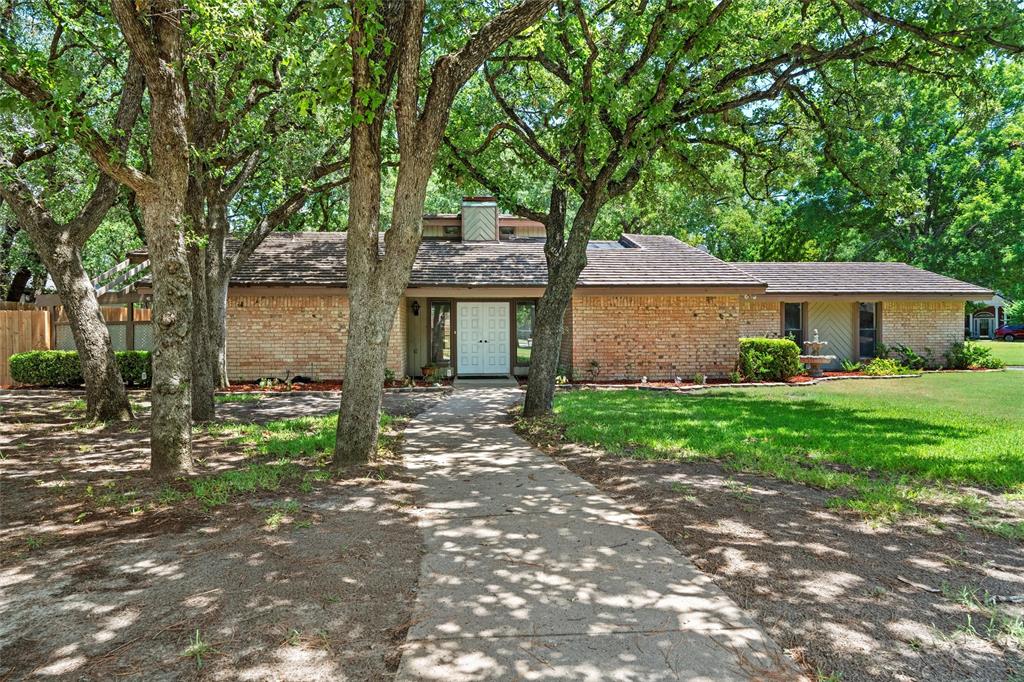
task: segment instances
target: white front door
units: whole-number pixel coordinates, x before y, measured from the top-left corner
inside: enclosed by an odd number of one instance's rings
[[[457,302],[456,334],[457,340],[457,370],[460,375],[508,375],[510,355],[510,310],[508,302]]]

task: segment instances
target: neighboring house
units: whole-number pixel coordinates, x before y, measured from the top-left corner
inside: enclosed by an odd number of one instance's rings
[[[986,300],[971,301],[979,306],[970,313],[965,315],[965,333],[971,338],[995,338],[995,331],[1006,323],[1006,307],[1013,302],[1005,298],[1001,294],[997,293],[990,298]]]
[[[963,336],[963,302],[992,295],[986,289],[896,263],[728,263],[668,236],[623,235],[618,241],[593,241],[566,318],[560,362],[579,379],[692,378],[697,372],[720,378],[736,368],[739,337],[758,335],[810,338],[816,330],[830,352],[845,360],[872,356],[877,343],[906,344],[921,352],[928,348],[937,358]],[[436,366],[442,375],[524,375],[529,371],[535,308],[546,282],[543,227],[535,222],[499,214],[494,201],[464,200],[461,215],[425,216],[423,242],[388,342],[388,366],[397,375],[420,375],[424,365]],[[229,377],[236,380],[299,375],[321,380],[343,378],[347,321],[345,233],[280,233],[271,235],[232,278],[227,311]],[[146,301],[146,286],[137,286],[134,294]]]

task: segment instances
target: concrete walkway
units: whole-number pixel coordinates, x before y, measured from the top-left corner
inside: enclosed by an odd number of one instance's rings
[[[506,387],[457,390],[452,397],[420,415],[406,431],[405,460],[421,486],[419,520],[426,544],[415,613],[397,678],[401,680],[678,680],[795,680],[801,675],[772,641],[726,596],[670,544],[598,490],[520,439],[507,424],[506,411],[523,393]]]

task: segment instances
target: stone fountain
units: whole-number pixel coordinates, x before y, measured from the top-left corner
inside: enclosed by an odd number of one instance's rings
[[[805,341],[804,343],[806,354],[799,356],[799,360],[808,367],[808,372],[811,377],[821,377],[823,374],[823,366],[830,363],[837,358],[833,355],[826,355],[822,354],[822,348],[828,345],[828,342],[819,340],[818,330],[815,328],[813,340]]]

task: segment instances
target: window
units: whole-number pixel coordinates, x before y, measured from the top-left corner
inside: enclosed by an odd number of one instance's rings
[[[516,358],[515,365],[522,367],[529,366],[532,352],[533,334],[536,312],[536,305],[534,301],[522,301],[516,303]]]
[[[800,348],[802,353],[804,348],[803,311],[803,305],[800,303],[784,303],[784,325],[783,336],[786,338],[792,338]]]
[[[448,238],[459,237],[461,233],[461,226],[457,225],[444,225],[443,228],[443,233],[444,237]]]
[[[515,237],[515,231],[514,227],[510,226],[500,226],[499,230],[501,239],[507,239]]]
[[[451,301],[433,301],[430,305],[430,363],[436,366],[451,364]]]
[[[859,303],[859,339],[860,357],[865,358],[874,358],[876,354],[877,331],[876,324],[877,311],[875,303]]]

